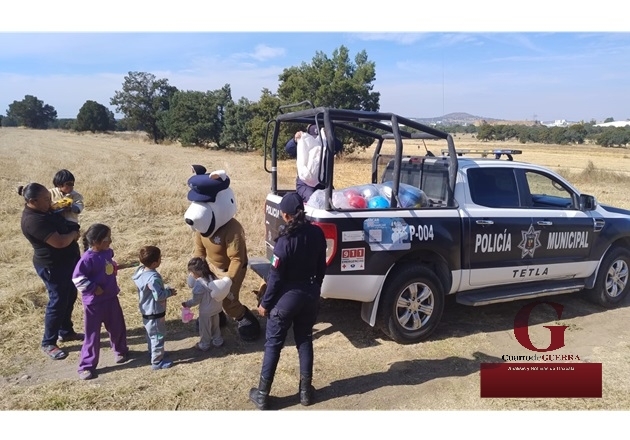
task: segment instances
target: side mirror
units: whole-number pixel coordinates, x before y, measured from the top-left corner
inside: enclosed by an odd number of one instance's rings
[[[588,211],[595,210],[597,206],[597,202],[594,196],[589,195],[585,194],[581,194],[579,197],[580,210],[584,211]]]

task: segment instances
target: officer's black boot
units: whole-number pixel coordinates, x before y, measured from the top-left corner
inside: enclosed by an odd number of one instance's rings
[[[256,406],[260,410],[266,410],[268,405],[268,398],[272,382],[272,380],[267,380],[260,376],[258,388],[251,388],[249,394],[249,398]]]
[[[312,385],[312,377],[304,376],[300,377],[299,391],[300,399],[300,403],[304,406],[308,406],[312,404],[314,400],[314,393],[315,389]]]

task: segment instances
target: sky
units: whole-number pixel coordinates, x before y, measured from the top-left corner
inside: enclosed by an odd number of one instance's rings
[[[0,18],[0,114],[5,114],[10,103],[31,94],[55,108],[59,118],[74,118],[87,99],[99,102],[121,117],[109,102],[130,71],[149,72],[181,90],[213,91],[229,83],[234,101],[242,97],[257,102],[264,88],[276,92],[279,74],[286,68],[310,62],[319,50],[329,57],[342,45],[349,49],[351,57],[364,50],[377,67],[373,90],[380,93],[380,110],[409,117],[430,118],[461,111],[479,117],[512,120],[538,120],[597,121],[630,119],[630,33],[623,14],[614,14],[615,1],[607,3],[599,18],[593,4],[581,9],[574,3],[558,1],[553,5],[537,0],[525,3],[528,7],[495,13],[486,12],[504,2],[480,1],[467,3],[446,1],[430,6],[405,1],[352,9],[337,2],[319,0],[319,11],[312,12],[307,4],[279,0],[248,5],[198,6],[196,1],[182,0],[169,5],[173,10],[154,10],[156,2],[112,0],[106,10],[86,11],[83,1],[31,2],[22,6],[9,6]]]

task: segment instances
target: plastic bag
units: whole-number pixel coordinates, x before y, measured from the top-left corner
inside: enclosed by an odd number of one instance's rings
[[[183,323],[187,323],[191,321],[193,319],[194,315],[192,311],[187,307],[182,307],[182,321]]]
[[[315,187],[319,182],[318,175],[321,163],[322,147],[319,138],[316,138],[307,133],[303,133],[297,143],[297,166],[298,176],[303,182],[312,187]]]
[[[312,207],[316,209],[324,209],[325,203],[325,191],[320,189],[318,190],[317,190],[311,195],[306,203],[306,205]]]

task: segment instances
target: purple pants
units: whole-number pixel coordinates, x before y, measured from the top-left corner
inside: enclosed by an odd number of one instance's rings
[[[83,306],[84,312],[84,326],[85,338],[82,346],[78,371],[90,370],[94,371],[98,364],[100,352],[100,340],[101,324],[104,324],[109,335],[111,347],[116,355],[126,355],[128,351],[126,336],[126,327],[122,310],[117,296],[102,302]]]

